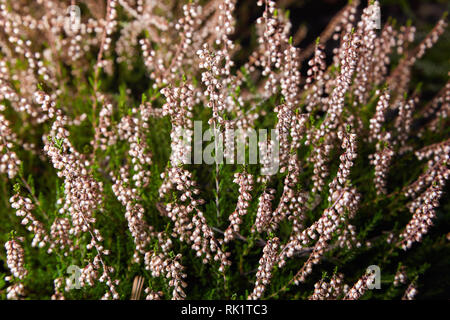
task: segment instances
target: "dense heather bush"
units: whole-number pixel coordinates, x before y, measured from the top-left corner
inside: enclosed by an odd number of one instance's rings
[[[63,299],[86,298],[139,299],[260,299],[265,298],[302,299],[414,298],[417,293],[427,297],[444,297],[448,276],[443,275],[443,285],[431,289],[429,273],[449,269],[449,204],[444,195],[449,174],[450,141],[447,116],[450,110],[450,82],[433,98],[428,98],[412,80],[415,62],[420,62],[447,29],[445,15],[426,36],[415,37],[416,30],[411,24],[400,26],[391,18],[378,30],[376,26],[378,2],[362,3],[352,0],[336,15],[314,44],[303,49],[294,46],[289,16],[274,0],[257,1],[261,15],[251,27],[252,36],[248,44],[236,40],[236,0],[184,1],[120,0],[96,1],[0,0],[0,188],[0,239],[4,247],[0,254],[0,294],[2,298]],[[279,172],[273,175],[261,175],[261,164],[183,164],[179,161],[193,150],[191,145],[181,144],[180,134],[185,132],[192,141],[195,119],[223,133],[228,129],[279,129]],[[376,278],[365,270],[372,264],[381,269],[381,289],[370,290]],[[77,5],[81,13],[78,25],[76,11],[68,11],[68,5]],[[260,140],[260,147],[273,151],[274,146]],[[237,64],[237,55],[247,57],[242,66]],[[72,274],[74,265],[81,269]]]

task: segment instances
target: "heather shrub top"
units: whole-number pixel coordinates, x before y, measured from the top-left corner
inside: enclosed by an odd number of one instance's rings
[[[271,0],[259,1],[254,5],[259,18],[243,26],[236,13],[237,0],[185,1],[123,0],[94,1],[0,0],[0,243],[0,298],[7,299],[380,299],[448,298],[450,247],[448,189],[450,148],[448,115],[450,111],[450,81],[440,83],[416,76],[424,64],[442,68],[430,54],[440,42],[448,43],[447,15],[443,14],[430,31],[416,30],[413,21],[403,24],[385,16],[378,1],[349,1],[322,30],[307,30],[318,38],[307,46],[298,46],[305,35],[283,4]]]

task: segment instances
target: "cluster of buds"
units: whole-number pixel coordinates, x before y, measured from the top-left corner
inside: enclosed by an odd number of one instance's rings
[[[14,178],[17,174],[21,163],[15,152],[11,150],[14,146],[13,143],[16,139],[16,135],[12,131],[9,126],[9,121],[0,113],[0,173],[4,173],[8,175],[9,179]]]
[[[260,141],[258,143],[260,156],[261,168],[261,175],[257,179],[258,182],[265,183],[269,182],[270,176],[274,173],[274,169],[278,169],[280,165],[279,156],[279,146],[276,139],[272,138],[273,139]]]
[[[131,178],[135,187],[139,188],[146,187],[150,180],[151,173],[149,168],[152,164],[151,153],[147,144],[143,128],[145,128],[142,119],[138,116],[124,116],[118,125],[118,134],[121,140],[124,140],[128,142],[130,146],[128,152],[131,159],[132,169],[132,176]],[[138,109],[132,109],[134,114],[138,113]]]
[[[242,217],[247,214],[247,209],[252,199],[251,193],[250,193],[253,189],[253,185],[254,183],[252,174],[240,173],[235,173],[233,182],[239,185],[239,195],[237,204],[235,210],[229,217],[230,224],[224,233],[224,241],[228,242],[234,239],[236,233],[239,233],[240,228],[239,227],[242,222]]]
[[[157,45],[164,43],[172,44],[174,36],[180,39],[177,45],[167,49],[172,52],[172,55],[161,55],[157,56],[158,52],[152,50],[145,52],[147,48],[151,48],[150,44],[147,39],[143,42],[144,46],[142,47],[144,54],[147,57],[146,62],[147,69],[151,71],[151,77],[155,80],[157,85],[171,83],[175,83],[180,74],[183,73],[186,66],[195,64],[192,58],[193,54],[198,47],[197,35],[196,31],[202,22],[199,18],[202,13],[202,7],[195,2],[190,2],[182,6],[183,15],[177,22],[173,24],[175,33],[170,38],[170,33],[168,33],[168,29],[172,24],[162,17],[153,13],[146,13],[142,16],[143,23],[147,23],[149,15],[152,17],[151,22],[158,30],[154,31],[149,26],[143,29],[150,31],[150,37],[158,39]],[[158,34],[160,29],[164,33]],[[165,34],[169,34],[169,37],[164,37]]]
[[[339,234],[338,238],[336,242],[336,245],[341,248],[353,249],[356,245],[357,248],[361,247],[361,242],[357,241],[356,234],[356,227],[350,224],[346,224],[344,227],[338,230]]]
[[[333,204],[329,208],[325,209],[321,217],[309,227],[298,233],[287,243],[280,254],[279,265],[281,267],[285,265],[287,257],[292,257],[295,253],[300,251],[304,248],[311,242],[317,240],[312,253],[307,261],[294,278],[296,284],[304,281],[307,275],[311,273],[313,265],[318,264],[335,232],[341,223],[345,223],[347,219],[352,217],[355,213],[359,205],[360,197],[355,188],[346,188],[339,192],[335,192],[331,199]]]
[[[321,236],[317,241],[313,248],[311,253],[307,260],[293,278],[294,285],[298,285],[305,281],[307,276],[312,273],[313,266],[318,264],[321,258],[325,252],[327,246],[327,242],[326,238]],[[285,263],[284,261],[280,261],[280,263]]]
[[[5,60],[1,59],[0,62],[0,98],[4,99],[9,100],[14,108],[19,111],[26,111],[26,109],[19,104],[19,108],[15,106],[19,103],[20,98],[16,91],[13,89],[8,81],[9,74],[9,70],[7,64]],[[0,111],[4,111],[5,107],[4,105],[0,105]]]
[[[336,129],[340,123],[340,119],[343,111],[345,99],[345,95],[349,88],[352,82],[352,77],[357,63],[358,51],[360,40],[359,36],[355,34],[346,34],[343,39],[343,57],[341,60],[341,70],[336,80],[335,87],[328,102],[329,106],[325,119],[317,130],[314,140],[315,147],[310,161],[314,164],[314,172],[313,179],[314,183],[313,192],[322,190],[327,174],[327,169],[326,162],[332,149],[332,130]]]
[[[307,72],[307,77],[305,86],[305,90],[308,90],[306,110],[309,112],[313,111],[315,107],[319,106],[322,100],[324,81],[324,72],[326,68],[324,46],[318,42],[316,42],[316,46],[314,52],[314,57],[308,61],[309,68]]]
[[[31,49],[33,43],[29,40],[23,40],[20,30],[24,29],[21,24],[22,20],[21,16],[16,14],[15,12],[9,12],[5,3],[0,3],[0,20],[2,23],[2,31],[6,34],[5,39],[9,45],[13,47],[15,54],[23,55],[27,61],[28,67],[26,71],[26,77],[31,81],[30,85],[35,86],[38,81],[38,76],[41,76],[44,81],[48,82],[52,82],[53,79],[49,73],[49,71],[41,59],[42,55],[38,52],[34,53]]]
[[[149,234],[150,228],[144,219],[144,208],[136,201],[138,198],[137,193],[127,186],[130,182],[127,176],[128,168],[122,167],[120,170],[120,178],[116,179],[112,187],[112,189],[117,198],[125,208],[125,217],[128,223],[128,227],[135,243],[136,249],[134,256],[134,262],[139,262],[139,253],[144,255],[151,239]]]
[[[28,272],[25,268],[24,250],[18,241],[14,240],[11,240],[7,242],[6,241],[5,245],[7,257],[7,265],[11,272],[14,277],[22,280],[27,276]]]
[[[418,52],[416,53],[415,58],[418,59],[422,58],[426,51],[428,49],[432,48],[434,44],[438,41],[439,37],[443,34],[448,24],[445,18],[441,18],[433,29],[420,44],[418,48]]]
[[[25,288],[23,284],[24,283],[18,282],[20,283],[15,283],[7,287],[6,290],[7,293],[6,298],[9,300],[17,300],[26,295]]]
[[[263,75],[271,75],[272,64],[276,68],[280,68],[282,64],[282,54],[279,49],[280,43],[280,39],[279,29],[280,27],[279,22],[275,15],[276,5],[275,1],[269,0],[265,0],[265,10],[262,16],[257,19],[257,24],[261,25],[264,24],[264,30],[263,37],[260,37],[259,40],[260,45],[264,46],[266,50],[264,54],[267,58],[263,61],[262,59]],[[257,4],[262,7],[263,1],[258,1]]]
[[[199,206],[204,203],[204,199],[195,199],[193,195],[197,195],[201,192],[196,188],[196,183],[192,179],[192,173],[179,167],[172,167],[167,170],[167,174],[162,172],[161,177],[165,179],[159,191],[161,197],[172,191],[179,192],[178,201],[166,205],[167,214],[171,220],[175,222],[174,231],[179,236],[180,240],[191,244],[193,250],[195,250],[198,257],[203,257],[203,263],[208,263],[214,256],[214,260],[220,262],[219,272],[224,272],[226,266],[232,264],[228,259],[229,253],[223,252],[218,243],[211,228],[207,223],[204,215]]]
[[[386,194],[386,178],[393,155],[394,157],[394,152],[389,146],[388,142],[386,142],[389,138],[390,135],[387,133],[384,139],[380,141],[377,145],[377,152],[370,157],[370,162],[375,168],[375,172],[374,183],[378,194]]]
[[[181,254],[179,254],[172,259],[166,256],[168,255],[163,253],[158,254],[149,252],[147,252],[145,256],[145,269],[150,271],[153,277],[163,276],[169,280],[169,286],[173,288],[172,295],[172,300],[180,300],[186,297],[184,290],[187,286],[187,284],[184,280],[187,275],[183,272],[184,268],[180,263],[179,260],[181,260]],[[148,299],[155,300],[155,296],[153,296]]]
[[[260,233],[267,230],[270,231],[270,223],[272,215],[272,202],[274,199],[275,190],[270,188],[265,190],[259,198],[258,206],[257,211],[255,223],[252,227],[252,232],[256,232]]]
[[[332,136],[326,135],[320,145],[315,145],[310,160],[314,166],[313,173],[312,181],[313,179],[313,185],[312,192],[316,193],[322,191],[326,179],[329,173],[327,163],[330,154],[333,146],[332,143]],[[308,132],[308,140],[310,140],[312,134]]]
[[[414,300],[418,292],[416,284],[413,282],[412,282],[405,291],[404,296],[403,294],[402,300]]]
[[[161,300],[163,296],[163,292],[162,291],[156,292],[153,291],[149,288],[147,288],[143,291],[147,294],[145,298],[147,300]]]
[[[369,287],[369,285],[373,284],[375,280],[375,273],[368,273],[364,275],[354,284],[354,286],[353,287],[349,289],[344,298],[344,300],[357,300],[362,296],[363,296],[366,291]]]
[[[309,300],[335,300],[342,296],[346,291],[347,287],[344,283],[344,277],[342,273],[337,273],[332,276],[329,282],[327,282],[323,279],[318,282],[314,284],[314,290],[313,294],[309,298]]]
[[[389,92],[386,89],[380,97],[376,106],[376,110],[374,115],[372,119],[370,119],[370,125],[369,142],[380,140],[383,138],[381,132],[382,127],[385,121],[385,113],[389,106],[389,102],[390,96]]]
[[[50,242],[49,237],[42,223],[36,219],[32,213],[34,206],[30,198],[23,197],[17,194],[10,198],[11,207],[16,210],[16,215],[22,219],[21,224],[25,226],[27,230],[33,233],[34,237],[31,244],[33,247],[37,246],[41,248]]]
[[[450,155],[450,138],[440,143],[433,144],[415,152],[416,157],[420,160],[428,159],[427,166],[427,170],[417,178],[415,182],[410,185],[404,190],[407,197],[414,197],[432,183],[437,182],[441,185],[445,184],[445,181],[448,177],[448,170],[446,164],[448,163]]]
[[[31,84],[32,80],[26,81],[29,78],[22,79],[21,84],[20,96],[18,93],[12,86],[10,80],[16,81],[21,78],[16,74],[11,75],[5,60],[0,60],[0,98],[2,99],[9,100],[13,109],[17,112],[23,112],[29,115],[33,122],[36,118],[38,121],[41,114],[38,109],[33,106],[28,97],[32,96],[31,89],[34,94],[34,86],[32,90],[31,88],[34,84]],[[3,111],[5,109],[5,105],[3,103],[0,107],[0,111]]]
[[[350,169],[353,165],[353,161],[357,158],[356,149],[356,134],[351,133],[347,133],[343,131],[339,131],[338,134],[339,139],[342,141],[341,148],[345,151],[340,157],[340,162],[338,171],[336,176],[329,185],[329,202],[332,202],[332,197],[347,185],[347,181],[349,177],[350,173]]]
[[[94,258],[92,262],[90,262],[83,268],[80,271],[79,284],[80,282],[81,287],[90,286],[94,286],[96,281],[103,283],[105,283],[109,290],[103,295],[102,300],[106,300],[111,298],[115,299],[119,299],[119,295],[115,288],[119,284],[119,280],[112,280],[110,276],[114,271],[113,267],[106,266],[103,261],[100,254],[97,254]],[[66,279],[66,291],[71,289],[67,285],[70,279]],[[105,255],[105,252],[101,252]],[[100,271],[102,272],[100,277]]]
[[[409,25],[405,26],[401,26],[399,31],[397,35],[396,43],[397,49],[397,53],[400,55],[407,51],[409,44],[413,43],[413,42],[415,38],[416,30],[415,26]]]
[[[332,36],[333,40],[337,41],[345,35],[351,32],[353,27],[353,22],[355,21],[356,17],[357,8],[360,4],[360,0],[355,0],[357,1],[352,1],[347,4],[333,19],[330,23]]]
[[[289,155],[291,148],[289,140],[289,136],[291,128],[293,115],[292,108],[285,104],[283,104],[276,107],[273,111],[277,113],[277,118],[276,129],[278,134],[279,144],[279,162],[281,167],[279,172],[284,172],[286,169],[286,165],[289,159]]]
[[[443,185],[439,183],[434,183],[419,198],[414,201],[413,205],[410,206],[410,210],[413,212],[413,216],[400,236],[402,238],[400,245],[405,250],[411,247],[414,242],[420,242],[424,234],[428,233],[428,228],[433,225],[433,220],[435,216],[435,210],[439,205],[439,200],[443,192]],[[447,180],[450,175],[450,169],[446,173]]]
[[[202,82],[206,87],[205,96],[209,97],[207,105],[212,111],[212,116],[209,121],[209,124],[216,124],[221,125],[223,122],[223,114],[225,110],[225,99],[223,91],[223,85],[219,78],[221,74],[221,67],[220,65],[223,58],[221,54],[218,54],[213,56],[209,50],[207,44],[205,44],[202,49],[198,50],[197,53],[201,61],[199,68],[207,70],[202,72]]]
[[[410,132],[413,119],[413,113],[416,102],[417,103],[416,99],[412,98],[407,101],[401,102],[399,106],[399,111],[398,116],[396,120],[395,125],[397,129],[397,140],[400,146],[404,148],[399,150],[402,152],[406,151],[405,146]]]
[[[296,153],[290,155],[288,166],[287,174],[284,180],[283,192],[278,205],[272,214],[272,218],[270,222],[270,229],[276,229],[279,223],[291,214],[298,210],[298,206],[296,200],[295,187],[298,182],[298,177],[300,173],[300,166],[298,158]]]
[[[80,279],[81,283],[94,286],[94,278],[106,283],[108,290],[104,296],[105,300],[111,297],[118,300],[119,296],[115,288],[115,283],[117,286],[117,280],[111,280],[110,275],[113,271],[113,267],[108,267],[104,262],[102,256],[108,255],[109,251],[104,248],[102,243],[103,239],[99,230],[93,227],[96,220],[94,217],[94,212],[101,203],[103,184],[94,179],[88,168],[89,162],[83,159],[83,156],[75,150],[68,138],[70,133],[63,126],[66,121],[65,117],[57,116],[53,124],[51,132],[44,146],[44,150],[50,159],[54,167],[58,170],[57,175],[64,178],[64,187],[65,199],[63,210],[69,212],[72,220],[72,227],[68,232],[73,235],[78,235],[83,232],[88,232],[91,237],[91,242],[87,245],[87,249],[90,250],[95,247],[97,253],[93,261],[88,264],[82,271]],[[103,269],[102,275],[98,279],[98,269]]]
[[[72,234],[77,234],[88,231],[89,225],[94,223],[93,211],[98,207],[101,202],[102,183],[95,180],[88,170],[89,161],[83,159],[82,155],[74,149],[69,140],[69,131],[64,128],[65,119],[60,116],[58,116],[53,124],[51,133],[47,138],[44,148],[44,150],[50,159],[57,172],[58,177],[64,178],[65,191],[65,200],[64,209],[70,212],[72,219],[73,227]]]
[[[345,97],[346,92],[349,90],[354,72],[358,62],[358,50],[362,41],[360,37],[356,34],[346,34],[343,39],[343,56],[340,62],[341,69],[336,81],[334,89],[329,100],[329,109],[325,121],[320,125],[321,135],[319,136],[323,136],[322,131],[326,133],[338,127],[340,118],[344,107]]]
[[[428,169],[416,181],[406,188],[405,195],[408,197],[416,197],[413,201],[407,205],[413,216],[400,236],[401,238],[399,245],[405,250],[411,247],[414,242],[422,240],[422,236],[427,232],[429,227],[433,224],[433,220],[435,216],[435,210],[439,204],[439,200],[442,195],[445,184],[450,176],[450,170],[447,164],[450,158],[450,138],[446,141],[428,146],[416,152],[416,156],[420,159],[429,158],[428,165]],[[419,194],[426,186],[427,188],[423,193]]]
[[[257,270],[255,286],[253,292],[249,295],[248,300],[256,300],[261,298],[267,286],[270,282],[272,275],[272,270],[277,260],[279,244],[279,238],[272,238],[274,239],[268,240],[263,250],[263,255],[259,261],[258,272]]]
[[[399,268],[401,269],[395,274],[394,279],[394,283],[393,281],[394,286],[400,286],[401,284],[405,284],[407,280],[407,274],[405,268]]]
[[[380,85],[385,79],[385,77],[389,70],[388,68],[390,61],[390,55],[393,49],[396,45],[395,30],[391,24],[386,23],[382,31],[380,37],[375,38],[373,55],[374,57],[372,69],[373,69],[369,75],[370,79],[369,81],[375,85]]]
[[[166,44],[168,39],[165,35],[169,30],[170,22],[164,17],[157,12],[161,11],[165,12],[169,10],[169,4],[164,2],[159,2],[147,3],[144,5],[142,0],[136,1],[132,4],[124,0],[118,0],[119,3],[131,20],[127,21],[128,23],[121,25],[120,36],[115,45],[117,56],[118,54],[117,62],[125,62],[136,54],[137,54],[133,47],[138,41],[138,39],[144,30],[148,33],[150,38],[162,44]],[[174,29],[179,30],[176,24]],[[128,66],[130,71],[132,66]]]
[[[54,279],[54,285],[55,291],[53,295],[51,296],[51,300],[65,300],[64,293],[64,287],[63,289],[64,282],[64,278],[61,277],[59,278]]]
[[[73,241],[70,234],[71,225],[69,219],[65,217],[57,217],[54,221],[51,226],[50,232],[51,240],[48,252],[49,253],[53,252],[56,249],[63,251],[64,256],[68,256],[68,252],[67,252],[66,248],[71,252],[75,251],[76,246],[74,246]],[[62,209],[63,213],[64,211],[63,207]]]
[[[438,39],[443,33],[447,24],[444,17],[438,21],[438,22],[432,31],[431,31],[414,51],[407,54],[400,60],[396,68],[392,71],[390,75],[387,79],[387,83],[392,91],[397,91],[397,101],[393,102],[393,106],[397,106],[400,101],[401,101],[403,94],[407,92],[408,85],[410,81],[411,75],[411,69],[414,63],[419,59],[425,54],[426,50],[436,43]]]
[[[375,44],[377,36],[375,29],[376,29],[376,21],[379,21],[380,17],[380,9],[378,1],[374,1],[369,6],[364,9],[360,20],[357,24],[356,33],[361,40],[358,49],[358,62],[356,66],[353,94],[358,102],[362,104],[366,103],[369,96],[369,86],[371,85],[370,80],[368,75],[372,72],[373,66],[375,61],[374,56]]]
[[[429,128],[432,131],[437,131],[441,122],[441,119],[447,119],[450,114],[450,82],[447,82],[446,86],[443,88],[437,99],[437,104],[441,103],[440,104],[440,109],[435,112],[430,112],[436,117],[430,121],[426,126],[425,128]],[[421,134],[421,132],[418,133]]]
[[[345,151],[340,157],[340,164],[337,175],[329,185],[329,196],[328,200],[332,205],[324,211],[323,215],[308,228],[293,235],[280,254],[280,259],[279,264],[281,268],[286,262],[286,257],[292,257],[296,251],[300,250],[306,245],[317,238],[316,232],[319,236],[312,255],[298,273],[295,278],[297,282],[302,282],[312,269],[312,265],[318,263],[320,257],[323,253],[328,241],[331,240],[333,234],[341,223],[353,217],[357,209],[360,197],[354,188],[347,188],[347,182],[353,162],[356,157],[356,135],[339,130],[338,135],[342,142],[341,148]]]
[[[108,0],[107,4],[107,8],[106,19],[104,29],[104,33],[102,41],[102,45],[101,50],[106,51],[108,51],[111,45],[112,39],[112,35],[114,31],[117,24],[116,17],[117,19],[117,10],[116,8],[117,4],[117,0]]]
[[[35,91],[33,98],[36,103],[41,106],[42,112],[43,110],[43,114],[41,117],[38,121],[40,122],[44,122],[48,119],[54,118],[57,113],[59,115],[61,111],[57,109],[56,102],[47,94],[41,91],[37,91],[36,93]]]
[[[113,105],[108,102],[104,103],[99,113],[99,123],[96,129],[98,132],[98,143],[99,147],[102,151],[106,151],[108,147],[114,145],[117,139],[116,133],[113,129],[112,121],[113,111]]]
[[[166,103],[162,106],[164,116],[169,115],[171,119],[172,126],[171,137],[171,151],[172,149],[170,160],[172,165],[177,166],[177,165],[187,163],[191,154],[192,148],[191,144],[193,132],[192,129],[193,125],[192,120],[192,112],[195,101],[194,98],[194,87],[190,84],[185,84],[179,88],[178,87],[172,88],[166,87],[161,90],[161,92],[166,98]]]
[[[12,282],[14,277],[20,281],[16,281],[10,285],[6,288],[7,294],[6,296],[8,300],[17,300],[26,295],[24,284],[19,280],[23,280],[28,274],[28,271],[25,267],[24,251],[22,247],[18,241],[14,240],[11,240],[5,243],[6,253],[6,263],[12,274],[12,276],[7,276],[3,279],[6,281]],[[23,238],[16,239],[23,241]]]
[[[447,81],[446,85],[441,89],[431,101],[420,110],[420,114],[424,117],[430,117],[434,115],[440,109],[447,109],[449,104],[450,104],[450,81]],[[448,75],[450,76],[450,72]]]
[[[299,54],[299,49],[289,44],[283,53],[284,61],[281,69],[282,73],[280,79],[281,93],[284,97],[286,105],[290,108],[293,109],[297,107],[299,101],[300,81],[300,68],[298,60]]]
[[[237,0],[221,0],[218,5],[218,11],[217,24],[215,27],[215,35],[216,41],[214,42],[218,45],[222,44],[223,46],[219,53],[224,59],[224,64],[222,68],[222,74],[230,80],[230,74],[231,68],[235,65],[231,58],[231,54],[235,47],[234,42],[229,39],[230,35],[234,33],[234,28],[235,20],[234,22],[233,12],[235,8]]]
[[[150,72],[149,77],[155,81],[155,86],[158,85],[166,84],[167,80],[164,77],[164,72],[165,68],[163,60],[156,57],[156,53],[153,49],[148,39],[140,39],[139,42],[143,56],[145,65]]]

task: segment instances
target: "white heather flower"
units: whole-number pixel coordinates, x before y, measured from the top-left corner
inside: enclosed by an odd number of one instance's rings
[[[21,280],[27,276],[28,272],[25,268],[24,251],[22,247],[16,240],[11,240],[5,243],[7,259],[7,265],[14,277],[15,277]]]
[[[277,261],[279,242],[279,238],[272,238],[274,239],[268,240],[263,250],[263,255],[259,261],[258,270],[256,274],[256,279],[255,286],[252,293],[248,297],[249,300],[256,300],[261,298],[267,286],[270,282],[272,275],[272,270]]]
[[[230,224],[224,233],[224,241],[228,242],[234,238],[236,233],[239,233],[239,226],[242,222],[243,216],[247,215],[247,209],[252,199],[251,190],[252,192],[254,181],[252,174],[242,173],[235,173],[233,182],[239,185],[239,195],[237,204],[235,210],[229,217]]]

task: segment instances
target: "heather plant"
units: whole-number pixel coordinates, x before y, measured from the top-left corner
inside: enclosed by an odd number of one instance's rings
[[[259,16],[247,29],[251,40],[240,38],[236,0],[155,1],[151,0],[61,1],[0,0],[0,243],[0,297],[4,299],[402,299],[448,297],[450,249],[448,185],[450,152],[449,124],[450,88],[448,77],[440,83],[421,82],[416,66],[432,59],[435,46],[448,45],[447,13],[443,13],[429,33],[380,15],[384,7],[377,1],[349,1],[310,45],[302,47],[287,8],[272,0],[258,0],[255,6]],[[276,130],[253,145],[245,144],[257,130]],[[214,163],[193,161],[196,150],[206,151]],[[234,154],[244,145],[244,160]],[[380,275],[371,272],[370,266],[378,266]],[[265,170],[274,162],[278,171]],[[257,151],[258,163],[250,161]]]

